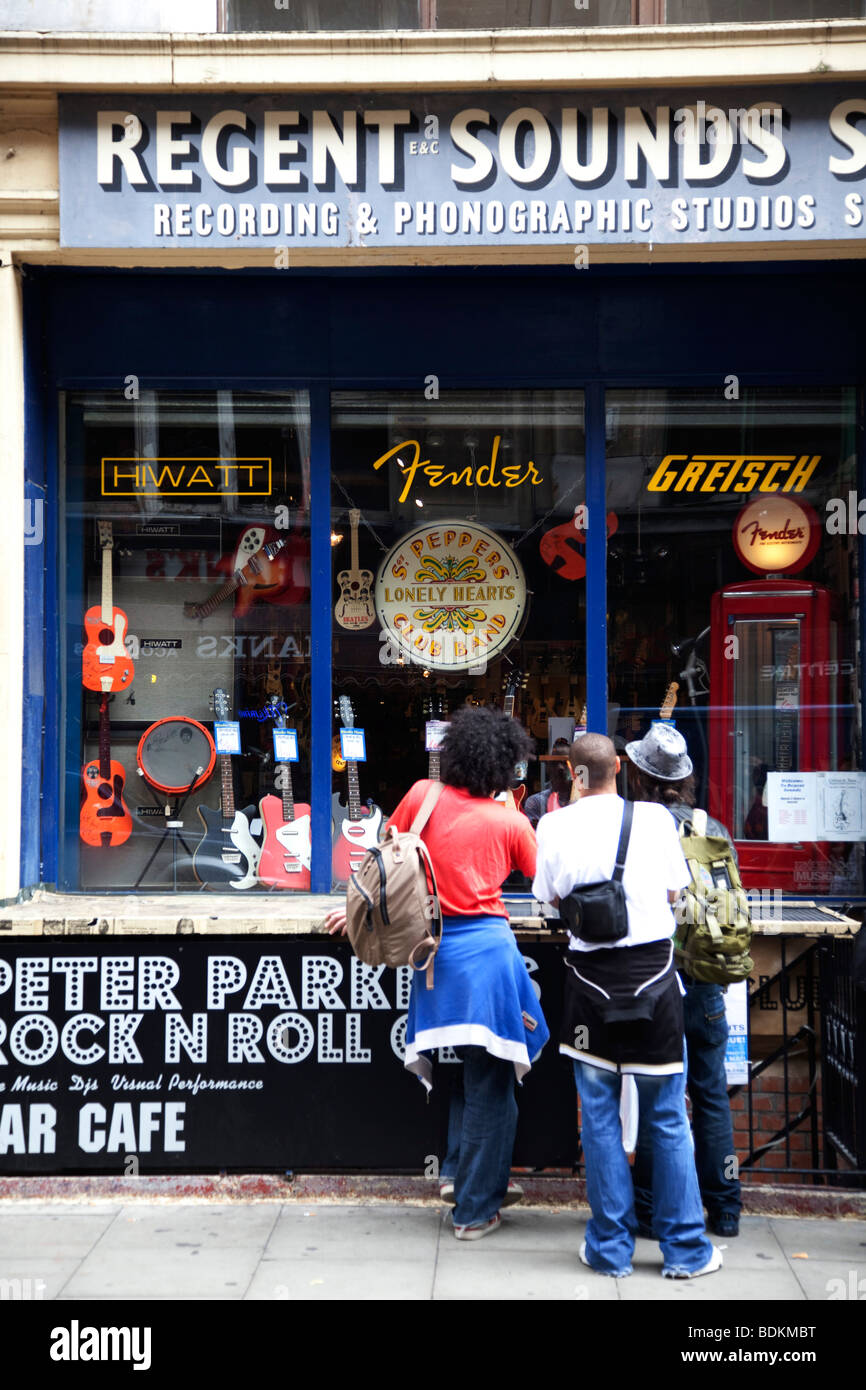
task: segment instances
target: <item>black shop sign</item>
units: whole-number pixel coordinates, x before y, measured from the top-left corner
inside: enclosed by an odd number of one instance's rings
[[[448,1094],[460,1064],[447,1049],[440,1056],[432,1099],[401,1065],[411,971],[370,968],[355,960],[345,942],[275,938],[194,938],[181,942],[139,937],[112,941],[27,939],[8,943],[0,954],[0,1172],[5,1174],[260,1171],[406,1171],[434,1175],[444,1153]],[[534,1167],[570,1167],[577,1147],[575,1094],[569,1068],[551,1042],[519,1091],[520,1118],[514,1163]],[[558,949],[548,942],[521,947],[555,1039],[558,1022],[562,964]]]

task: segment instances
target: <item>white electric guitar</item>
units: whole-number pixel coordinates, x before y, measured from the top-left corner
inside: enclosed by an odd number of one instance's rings
[[[206,830],[194,852],[192,868],[196,878],[205,888],[219,890],[227,884],[238,891],[250,888],[258,883],[257,871],[262,848],[254,837],[254,830],[261,825],[254,806],[249,806],[243,811],[235,811],[233,778],[230,755],[220,753],[221,805],[219,811],[203,805],[197,806],[197,813]],[[225,720],[229,712],[229,696],[221,687],[213,692],[213,705],[217,720]]]

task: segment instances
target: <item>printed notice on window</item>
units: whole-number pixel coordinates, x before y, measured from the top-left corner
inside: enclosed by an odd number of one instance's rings
[[[823,772],[817,774],[818,839],[829,841],[849,841],[866,839],[866,772]]]
[[[785,773],[769,772],[767,779],[768,839],[775,842],[816,841],[834,842],[866,840],[866,772],[839,772]]]
[[[819,838],[817,831],[817,796],[816,773],[789,773],[769,772],[767,778],[768,837],[771,842],[814,841]]]

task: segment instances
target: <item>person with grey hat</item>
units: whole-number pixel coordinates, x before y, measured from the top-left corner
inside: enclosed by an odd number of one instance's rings
[[[687,1086],[691,1103],[696,1163],[702,1200],[706,1208],[708,1227],[713,1234],[730,1238],[738,1235],[741,1200],[725,1068],[728,1028],[722,986],[698,981],[681,971],[685,994],[683,1006],[687,1059]],[[693,767],[683,735],[670,723],[655,721],[643,739],[627,744],[626,751],[635,772],[635,800],[663,804],[688,836],[696,800]],[[646,1136],[639,1136],[632,1174],[640,1234],[653,1239],[652,1156]],[[728,830],[719,822],[708,816],[706,834],[726,838],[737,856]]]

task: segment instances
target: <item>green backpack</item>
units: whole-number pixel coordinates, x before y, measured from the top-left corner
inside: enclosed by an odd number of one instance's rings
[[[748,898],[743,888],[731,844],[725,837],[706,835],[707,812],[696,810],[692,814],[692,834],[684,835],[685,825],[680,825],[681,846],[691,875],[691,881],[674,905],[674,915],[677,926],[674,938],[677,967],[699,982],[726,985],[746,980],[754,969],[749,950],[752,931]]]

